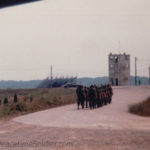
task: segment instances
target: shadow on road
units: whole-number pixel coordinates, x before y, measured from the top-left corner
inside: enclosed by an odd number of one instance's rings
[[[0,0],[0,8],[3,8],[12,6],[22,4],[34,2],[38,1],[42,1],[40,0]]]

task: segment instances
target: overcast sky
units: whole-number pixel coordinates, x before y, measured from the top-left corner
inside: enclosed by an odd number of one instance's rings
[[[108,76],[108,55],[110,52],[115,53],[126,53],[131,54],[131,74],[134,75],[134,57],[137,56],[138,60],[138,75],[148,76],[148,65],[150,65],[150,0],[43,0],[45,1],[36,2],[18,6],[5,8],[0,10],[0,80],[19,80],[42,79],[48,76],[51,63],[54,69],[54,76],[59,76],[63,75],[67,76],[74,75],[78,75],[78,77],[91,77]],[[121,44],[121,49],[119,49],[119,40]]]

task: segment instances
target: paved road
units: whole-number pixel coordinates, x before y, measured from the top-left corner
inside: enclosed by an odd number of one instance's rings
[[[123,87],[121,88],[115,88],[114,91],[114,95],[112,104],[93,110],[87,109],[81,110],[77,110],[75,104],[67,106],[51,109],[19,117],[15,118],[14,121],[23,123],[28,124],[43,126],[52,127],[76,128],[91,128],[112,129],[133,129],[146,130],[150,130],[150,118],[142,117],[130,114],[128,111],[128,107],[130,104],[137,103],[145,99],[149,96],[150,96],[150,88],[146,87]]]

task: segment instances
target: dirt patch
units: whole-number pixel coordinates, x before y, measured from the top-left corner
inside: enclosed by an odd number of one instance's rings
[[[89,129],[82,129],[60,128],[54,128],[46,127],[32,126],[20,124],[12,122],[7,122],[7,124],[5,127],[4,123],[1,127],[1,130],[6,131],[8,131],[4,133],[0,133],[0,143],[9,142],[9,144],[20,143],[37,143],[32,147],[19,147],[15,146],[10,148],[10,149],[15,150],[17,149],[36,150],[43,150],[47,149],[52,150],[56,150],[60,149],[65,150],[91,150],[89,149],[96,150],[130,150],[134,150],[132,149],[141,150],[149,150],[150,136],[150,131],[146,131],[126,130],[121,130]],[[9,149],[9,148],[10,147],[5,147],[1,145],[1,149],[4,150]],[[7,130],[9,126],[10,130]],[[36,144],[40,144],[37,146],[36,148]],[[45,143],[45,147],[44,144],[41,143]],[[47,141],[47,146],[46,144]]]

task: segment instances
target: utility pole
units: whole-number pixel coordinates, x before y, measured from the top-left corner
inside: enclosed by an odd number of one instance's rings
[[[119,39],[118,45],[119,47],[118,46],[119,50],[119,53],[121,53],[121,43]]]
[[[135,85],[137,85],[137,57],[135,57]]]
[[[54,87],[53,86],[53,68],[51,64],[50,71],[50,88]]]
[[[150,84],[150,66],[149,68],[149,86]]]

